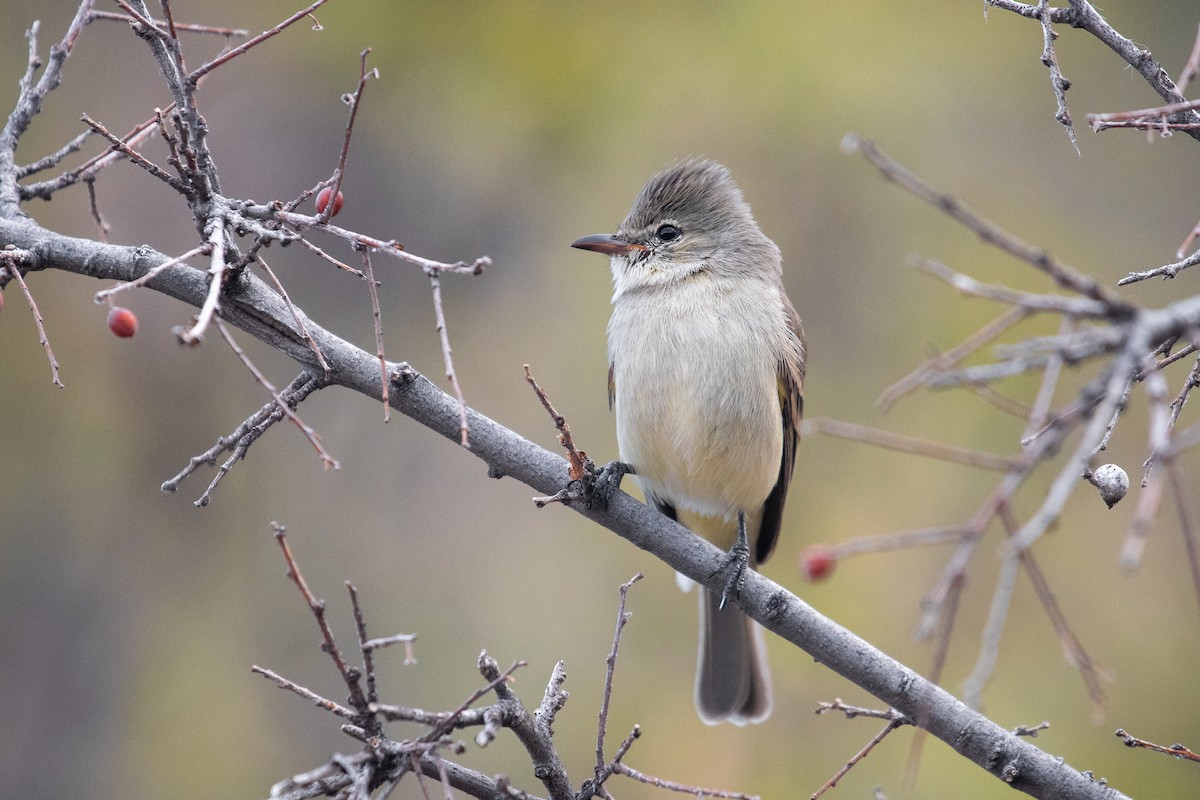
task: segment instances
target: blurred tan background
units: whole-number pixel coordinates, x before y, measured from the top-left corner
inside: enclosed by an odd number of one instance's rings
[[[1084,114],[1156,105],[1144,81],[1089,36],[1063,27],[1058,47],[1082,144],[1079,157],[1056,122],[1038,25],[969,1],[715,3],[406,3],[336,0],[317,13],[322,32],[305,22],[211,75],[199,92],[226,194],[262,200],[291,198],[333,171],[363,47],[382,77],[368,85],[344,185],[342,223],[444,261],[489,254],[496,265],[478,278],[445,277],[443,290],[456,363],[468,400],[482,412],[552,449],[555,433],[520,375],[527,362],[598,462],[617,455],[605,394],[604,330],[611,282],[602,259],[567,248],[576,236],[615,229],[647,176],[684,155],[712,156],[730,165],[763,227],[785,252],[786,282],[810,337],[807,412],[1013,454],[1022,423],[967,395],[918,393],[884,416],[872,407],[877,394],[934,350],[950,347],[1001,309],[965,299],[903,266],[910,252],[935,257],[981,278],[1046,290],[1046,282],[881,180],[865,162],[838,153],[846,131],[870,137],[929,181],[1110,284],[1128,272],[1166,263],[1196,218],[1197,142],[1086,130]],[[282,521],[314,591],[325,599],[344,646],[354,637],[342,581],[359,586],[373,635],[415,631],[419,664],[403,667],[400,652],[380,655],[381,696],[393,702],[447,710],[481,684],[474,659],[485,648],[504,665],[524,658],[515,688],[536,705],[555,660],[566,659],[570,700],[557,722],[558,745],[576,783],[589,776],[601,682],[621,583],[639,570],[610,716],[610,751],[635,722],[644,729],[627,762],[666,779],[781,797],[810,795],[879,729],[877,722],[813,716],[820,699],[873,705],[872,699],[777,640],[769,643],[777,686],[776,715],[758,729],[705,728],[692,711],[695,598],[678,594],[669,569],[563,508],[534,509],[526,486],[487,479],[483,463],[401,416],[384,425],[379,403],[332,388],[299,409],[343,467],[329,474],[291,425],[271,430],[221,484],[209,508],[192,507],[214,473],[204,468],[170,496],[157,487],[267,399],[219,337],[188,351],[169,332],[193,311],[144,290],[124,297],[142,320],[136,339],[113,338],[87,279],[51,272],[30,276],[67,388],[55,389],[24,300],[10,285],[0,319],[0,780],[9,797],[264,797],[273,782],[358,748],[328,715],[249,672],[258,663],[340,700],[344,694],[278,554],[268,523]],[[1127,576],[1116,565],[1134,497],[1110,512],[1082,485],[1060,526],[1035,551],[1082,640],[1113,676],[1104,721],[1094,725],[1084,688],[1022,577],[984,710],[1005,727],[1051,722],[1036,744],[1136,796],[1195,797],[1197,766],[1122,748],[1112,729],[1200,747],[1194,668],[1200,657],[1197,609],[1175,517],[1162,513],[1140,571]],[[802,582],[794,563],[803,544],[960,521],[970,515],[998,477],[815,436],[802,444],[783,541],[765,572],[914,669],[928,669],[931,646],[910,640],[922,595],[942,571],[945,547],[853,559],[818,586]],[[147,47],[118,22],[85,29],[57,90],[17,153],[31,162],[76,134],[83,111],[122,133],[169,101]],[[915,786],[902,782],[912,731],[891,736],[829,796],[864,798],[878,785],[889,798],[1010,797],[1009,789],[932,741]],[[183,199],[125,163],[102,173],[96,189],[114,241],[181,253],[198,242]],[[326,327],[371,349],[371,312],[364,285],[294,248],[265,254],[296,302]],[[415,268],[378,260],[387,351],[445,385],[427,281]],[[1105,4],[1109,20],[1178,73],[1193,43],[1200,15],[1192,1]],[[0,2],[0,105],[10,109],[26,55],[22,32],[40,14],[42,52],[63,33],[74,4]],[[955,693],[972,667],[995,578],[999,537],[994,529],[972,568],[944,683]],[[299,3],[173,2],[176,19],[264,30]],[[483,751],[469,745],[464,764],[542,793],[510,736]],[[84,189],[26,207],[46,227],[94,236]],[[1147,444],[1140,389],[1110,449],[1137,483]],[[1195,292],[1200,273],[1121,290],[1148,304]],[[278,386],[296,369],[242,334],[239,341]],[[218,50],[219,40],[188,36],[186,58],[194,67]],[[616,781],[618,797],[664,796],[647,787]],[[1037,384],[1022,379],[1002,388],[1028,401]],[[352,256],[337,240],[316,239],[340,257]],[[1053,331],[1044,319],[1019,334]],[[1173,394],[1187,368],[1170,373]],[[394,797],[421,796],[407,783]],[[1022,495],[1025,514],[1041,496]]]

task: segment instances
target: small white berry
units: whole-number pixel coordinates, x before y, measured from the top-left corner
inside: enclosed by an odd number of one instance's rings
[[[1125,470],[1115,464],[1103,464],[1094,470],[1088,480],[1096,486],[1102,498],[1110,509],[1125,496],[1129,488],[1129,478]]]

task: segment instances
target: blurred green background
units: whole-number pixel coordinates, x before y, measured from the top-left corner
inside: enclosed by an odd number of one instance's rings
[[[882,416],[874,398],[932,351],[950,347],[1001,309],[956,294],[903,266],[910,252],[935,257],[983,279],[1046,290],[1047,282],[887,184],[864,162],[838,152],[846,131],[870,137],[930,182],[1111,285],[1127,272],[1166,263],[1196,218],[1197,142],[1086,129],[1084,114],[1156,105],[1143,80],[1086,34],[1062,28],[1058,47],[1082,144],[1077,156],[1057,122],[1037,25],[975,2],[558,3],[409,3],[333,0],[316,17],[213,73],[198,93],[227,195],[265,200],[291,198],[333,172],[363,47],[382,77],[368,84],[345,180],[342,223],[444,261],[490,255],[496,265],[479,277],[443,279],[449,331],[466,396],[475,408],[553,450],[554,430],[521,377],[527,362],[598,462],[617,455],[605,394],[604,334],[611,282],[602,259],[566,247],[578,235],[614,230],[647,176],[684,155],[725,161],[786,260],[786,282],[810,337],[807,411],[1012,455],[1023,426],[974,396],[919,392]],[[695,598],[678,594],[669,569],[563,508],[534,509],[527,486],[486,479],[483,463],[401,416],[384,425],[378,402],[332,388],[299,409],[343,468],[329,474],[291,425],[271,430],[221,484],[208,508],[192,507],[213,474],[204,468],[172,496],[157,487],[267,399],[219,337],[183,350],[169,331],[194,311],[145,290],[124,296],[142,320],[136,339],[114,339],[91,295],[103,285],[52,270],[29,277],[68,388],[56,390],[23,299],[10,285],[0,323],[0,779],[10,797],[263,797],[273,782],[358,748],[327,714],[249,673],[259,663],[340,701],[344,695],[270,534],[271,520],[283,522],[310,584],[325,599],[343,645],[353,638],[343,580],[359,586],[373,635],[418,632],[417,665],[403,666],[400,652],[380,655],[381,694],[388,702],[451,709],[482,682],[473,664],[483,648],[505,665],[524,658],[514,687],[536,705],[556,659],[566,660],[570,701],[557,720],[558,745],[576,783],[589,776],[602,677],[621,583],[638,570],[609,723],[610,751],[635,722],[644,730],[627,762],[663,778],[778,797],[810,795],[879,729],[878,722],[813,716],[820,699],[872,705],[872,699],[778,640],[769,642],[778,694],[774,718],[757,729],[705,728],[691,709]],[[1112,729],[1200,747],[1194,668],[1200,656],[1196,600],[1169,500],[1135,575],[1116,566],[1146,452],[1144,397],[1139,389],[1110,449],[1136,483],[1131,498],[1109,513],[1086,486],[1036,552],[1072,624],[1112,680],[1104,720],[1094,724],[1084,688],[1022,576],[984,711],[1005,727],[1051,721],[1036,744],[1136,796],[1197,797],[1197,766],[1122,747]],[[938,577],[949,549],[932,548],[852,559],[823,584],[804,584],[794,564],[803,544],[965,520],[998,477],[815,435],[802,444],[782,544],[763,571],[914,669],[927,670],[932,648],[911,638],[922,595]],[[120,133],[170,102],[147,47],[116,21],[86,28],[55,92],[17,152],[31,162],[77,134],[84,111]],[[889,798],[1010,797],[1011,791],[937,742],[927,744],[916,784],[903,782],[911,730],[894,734],[828,796],[862,798],[879,785]],[[180,253],[198,243],[183,199],[124,163],[102,173],[96,189],[113,241]],[[325,326],[371,350],[371,311],[364,285],[294,247],[265,254],[297,303]],[[427,281],[414,267],[378,259],[387,353],[445,384]],[[1109,2],[1107,18],[1177,73],[1192,46],[1200,14],[1194,2]],[[1000,535],[993,529],[972,566],[944,682],[955,693],[972,667],[995,579]],[[63,33],[74,4],[2,1],[1,102],[10,109],[27,55],[21,33],[40,15],[42,52]],[[177,20],[264,30],[296,9],[298,2],[173,2]],[[470,744],[463,763],[542,793],[510,736],[481,751]],[[93,237],[85,190],[76,188],[26,209],[48,228]],[[1151,305],[1194,292],[1199,273],[1138,285],[1121,292]],[[241,335],[241,345],[278,386],[294,376],[294,366]],[[195,67],[221,47],[214,37],[187,36],[186,60]],[[664,796],[646,786],[614,782],[618,797]],[[1029,401],[1037,384],[1016,379],[1001,388]],[[1027,323],[1015,336],[1053,331],[1055,321]],[[1027,514],[1040,498],[1036,481],[1017,510]],[[353,258],[338,240],[316,240],[336,255]],[[1092,368],[1067,380],[1061,400]],[[420,797],[414,782],[393,796]],[[160,141],[145,150],[164,164]],[[1173,394],[1187,368],[1170,373]]]

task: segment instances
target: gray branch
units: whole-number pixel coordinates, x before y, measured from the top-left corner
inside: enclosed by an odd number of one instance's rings
[[[762,625],[908,717],[968,759],[1015,788],[1039,798],[1071,800],[1116,800],[1124,795],[1078,771],[967,707],[958,699],[812,609],[797,596],[758,573],[750,573],[736,603]],[[725,553],[625,493],[617,494],[606,509],[571,507],[696,581],[720,592]],[[107,280],[135,280],[171,258],[148,247],[117,246],[59,235],[24,219],[0,219],[0,241],[31,252],[28,271],[53,268]],[[557,493],[568,481],[566,460],[469,408],[470,452],[486,463],[488,476],[516,478],[541,494]],[[245,271],[221,299],[221,317],[312,370],[320,369],[310,346],[282,299],[253,274]],[[459,402],[404,363],[389,363],[390,406],[460,446],[461,430]],[[383,391],[377,357],[326,330],[296,309],[330,366],[329,382],[378,399]],[[148,281],[146,286],[199,308],[208,292],[207,274],[178,261]],[[1165,318],[1155,318],[1152,328],[1169,324]]]

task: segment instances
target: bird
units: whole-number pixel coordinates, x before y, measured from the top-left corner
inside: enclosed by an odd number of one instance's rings
[[[651,506],[731,554],[724,594],[701,587],[699,641],[694,699],[699,717],[707,725],[761,723],[771,714],[773,698],[761,627],[727,600],[740,589],[743,569],[764,563],[776,545],[794,466],[803,409],[806,351],[801,319],[784,290],[781,251],[761,230],[727,167],[711,160],[688,158],[650,177],[616,233],[584,236],[570,246],[609,256],[613,280],[612,313],[607,327],[609,404],[615,413],[619,458],[612,466],[633,475]]]

